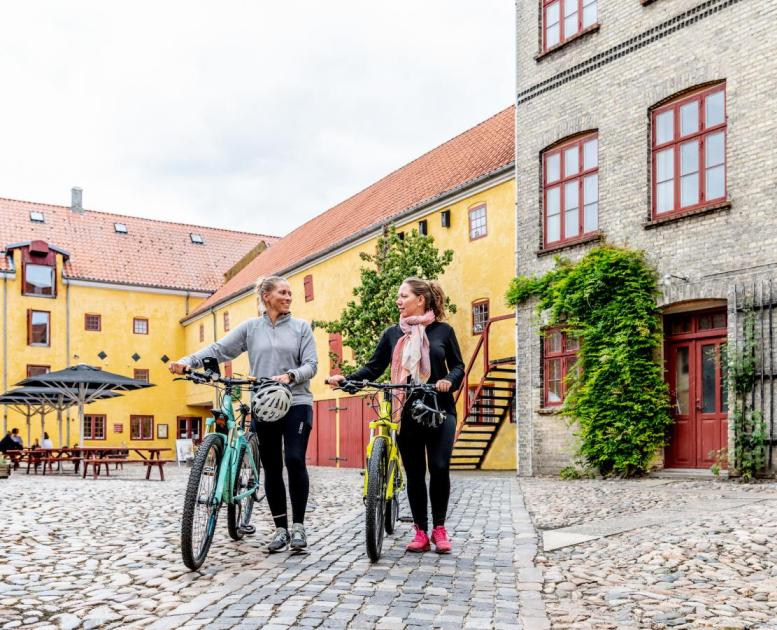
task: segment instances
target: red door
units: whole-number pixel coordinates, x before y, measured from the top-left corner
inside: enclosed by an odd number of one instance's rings
[[[336,414],[337,408],[335,399],[328,399],[316,401],[314,405],[314,427],[316,427],[316,441],[315,439],[317,453],[316,458],[318,465],[325,466],[335,466],[337,461],[336,456],[336,449],[337,445],[336,438]],[[310,445],[308,452],[310,452]]]
[[[666,354],[668,370],[667,375],[670,391],[674,424],[666,451],[666,467],[695,468],[708,468],[716,461],[716,452],[728,444],[728,407],[725,377],[721,364],[721,353],[726,344],[725,329],[725,313],[703,313],[675,316],[670,322]]]
[[[318,458],[318,423],[315,417],[315,406],[314,408],[314,419],[312,429],[309,436],[306,454],[306,464],[315,466],[319,465]]]
[[[360,468],[364,466],[365,437],[367,433],[364,429],[363,399],[359,397],[340,398],[339,449],[339,466],[349,468]]]

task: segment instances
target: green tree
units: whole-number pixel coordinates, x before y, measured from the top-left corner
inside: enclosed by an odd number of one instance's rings
[[[343,343],[354,351],[355,365],[344,361],[340,366],[346,374],[365,362],[370,358],[383,331],[398,321],[398,313],[395,302],[399,286],[406,277],[416,276],[428,279],[437,279],[453,259],[453,250],[446,250],[440,253],[431,236],[421,235],[415,230],[400,238],[392,226],[378,239],[374,254],[360,252],[360,259],[369,264],[360,268],[361,283],[352,290],[356,300],[349,301],[337,321],[316,321],[316,327],[323,327],[328,333],[342,333]],[[451,312],[455,312],[456,308],[446,297],[446,308]]]

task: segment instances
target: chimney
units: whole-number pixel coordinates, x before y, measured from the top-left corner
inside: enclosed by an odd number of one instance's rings
[[[73,187],[71,190],[71,211],[78,213],[83,213],[84,211],[82,204],[82,196],[83,190],[78,187]]]

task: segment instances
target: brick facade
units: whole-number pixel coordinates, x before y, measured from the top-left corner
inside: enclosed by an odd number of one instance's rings
[[[540,275],[553,267],[553,256],[542,248],[541,154],[545,148],[580,132],[597,130],[599,143],[599,232],[593,240],[554,251],[575,261],[599,240],[647,251],[662,280],[661,306],[671,311],[721,305],[733,315],[733,286],[777,276],[777,216],[770,198],[776,189],[777,159],[773,142],[777,135],[777,64],[773,58],[777,45],[777,4],[772,0],[665,0],[598,0],[598,26],[552,53],[541,54],[540,0],[517,1],[517,141],[516,145],[518,274]],[[725,80],[727,117],[727,200],[703,212],[667,221],[651,220],[650,109],[694,87]],[[521,475],[552,473],[571,462],[575,439],[560,416],[542,412],[541,348],[538,330],[542,323],[531,303],[518,310],[518,468]],[[734,341],[734,317],[729,316],[729,340]]]

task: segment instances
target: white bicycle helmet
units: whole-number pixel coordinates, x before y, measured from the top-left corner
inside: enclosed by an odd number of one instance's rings
[[[292,396],[290,388],[286,385],[269,379],[263,379],[256,387],[252,396],[251,403],[254,418],[260,422],[274,422],[285,416],[288,412],[291,406]]]

